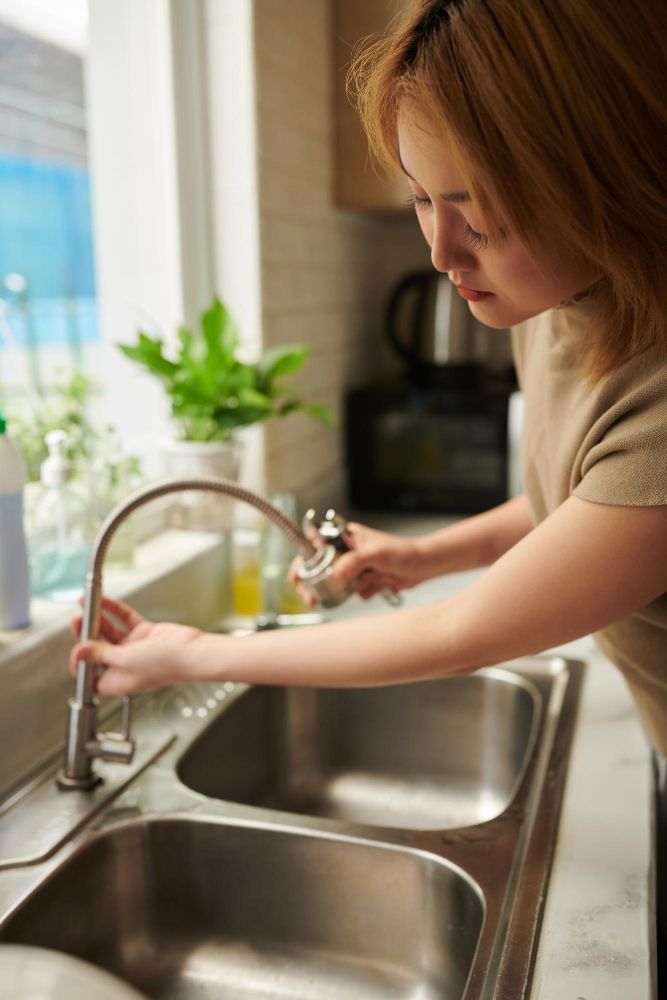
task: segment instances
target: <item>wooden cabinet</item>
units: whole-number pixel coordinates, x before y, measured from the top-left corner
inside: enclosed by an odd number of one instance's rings
[[[399,171],[390,174],[381,165],[372,163],[366,137],[355,110],[346,95],[346,77],[350,64],[353,50],[359,41],[369,36],[383,34],[394,17],[408,8],[413,0],[333,0],[334,13],[333,28],[335,87],[336,202],[340,207],[375,212],[406,212],[409,190],[406,180]]]

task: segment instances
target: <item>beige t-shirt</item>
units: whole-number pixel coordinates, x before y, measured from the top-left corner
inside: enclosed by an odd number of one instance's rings
[[[619,505],[640,506],[667,505],[667,360],[648,352],[633,359],[592,388],[583,376],[583,369],[571,345],[586,335],[586,324],[595,305],[590,299],[553,309],[519,325],[512,329],[513,350],[520,384],[525,396],[525,420],[522,445],[522,467],[525,490],[535,524],[540,522],[572,494],[589,501]],[[667,592],[641,610],[595,634],[598,645],[626,676],[651,743],[667,757]]]

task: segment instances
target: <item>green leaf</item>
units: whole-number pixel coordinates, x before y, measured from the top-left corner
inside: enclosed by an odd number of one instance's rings
[[[216,390],[219,396],[226,395],[234,395],[244,388],[250,389],[254,388],[255,378],[252,368],[236,361],[230,370],[221,374],[216,383]]]
[[[201,316],[201,323],[203,334],[207,347],[207,359],[212,363],[224,364],[226,368],[233,360],[233,355],[238,343],[238,338],[235,325],[228,311],[216,296],[211,307]]]
[[[298,398],[297,394],[300,388],[298,384],[292,383],[273,382],[269,387],[264,390],[268,396],[275,400],[282,396],[288,395],[291,398],[296,399]]]
[[[153,340],[143,333],[139,331],[139,342],[137,346],[125,345],[119,345],[122,352],[129,358],[141,364],[155,374],[164,377],[171,378],[178,369],[179,365],[163,357],[161,340]]]
[[[333,427],[339,426],[337,419],[330,409],[322,404],[314,403],[304,403],[296,399],[291,399],[279,406],[277,410],[277,414],[282,417],[288,416],[292,413],[299,412],[310,415],[320,420],[328,426]]]
[[[193,404],[213,410],[220,402],[219,397],[213,397],[205,388],[194,382],[181,378],[179,372],[179,377],[169,389],[172,399],[176,402],[180,401],[184,403]]]
[[[290,415],[290,414],[299,410],[301,405],[299,401],[300,400],[292,399],[280,405],[276,411],[277,416],[284,417]]]
[[[265,394],[261,393],[254,389],[243,387],[239,389],[237,396],[239,405],[243,407],[251,407],[264,410],[270,410],[272,406],[271,400]]]
[[[234,408],[221,408],[212,415],[219,428],[229,431],[233,430],[239,427],[245,426],[265,420],[271,415],[271,411],[266,409],[239,406]]]
[[[181,364],[192,365],[194,361],[192,350],[195,339],[194,334],[188,328],[181,326],[178,330],[178,335],[181,345],[181,351],[180,358]]]
[[[301,411],[318,419],[328,426],[333,428],[338,426],[338,421],[335,415],[329,408],[322,404],[314,403],[306,403],[301,405],[300,409]]]
[[[283,376],[292,374],[302,368],[310,353],[310,348],[304,345],[294,344],[287,344],[272,348],[265,352],[257,365],[259,381],[263,388],[274,379]]]

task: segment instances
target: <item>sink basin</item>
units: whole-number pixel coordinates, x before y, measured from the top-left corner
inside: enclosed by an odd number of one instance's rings
[[[227,825],[215,821],[162,818],[128,822],[93,836],[43,882],[0,929],[0,940],[58,949],[102,966],[153,998],[168,1000],[267,1000],[274,997],[284,1000],[353,1000],[458,1000],[463,994],[483,925],[484,905],[477,885],[456,867],[430,854],[357,840],[261,827]],[[244,704],[266,704],[265,700],[249,699]]]
[[[472,676],[375,689],[327,690],[254,687],[239,696],[197,739],[178,762],[178,777],[187,787],[209,797],[271,809],[375,826],[421,830],[442,830],[479,824],[500,815],[512,801],[533,746],[540,715],[540,694],[530,682],[509,671],[491,669]]]
[[[533,657],[461,678],[373,690],[323,691],[193,684],[136,700],[134,724],[142,765],[127,786],[119,780],[120,765],[104,764],[104,784],[92,792],[63,794],[55,786],[56,761],[21,791],[0,816],[0,943],[48,948],[96,964],[155,1000],[482,1000],[529,995],[583,673],[581,663]]]

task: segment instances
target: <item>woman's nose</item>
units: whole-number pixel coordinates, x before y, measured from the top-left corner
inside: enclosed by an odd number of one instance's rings
[[[431,247],[431,257],[434,268],[442,274],[453,270],[470,269],[470,253],[462,246],[449,226],[441,225],[435,225]]]

